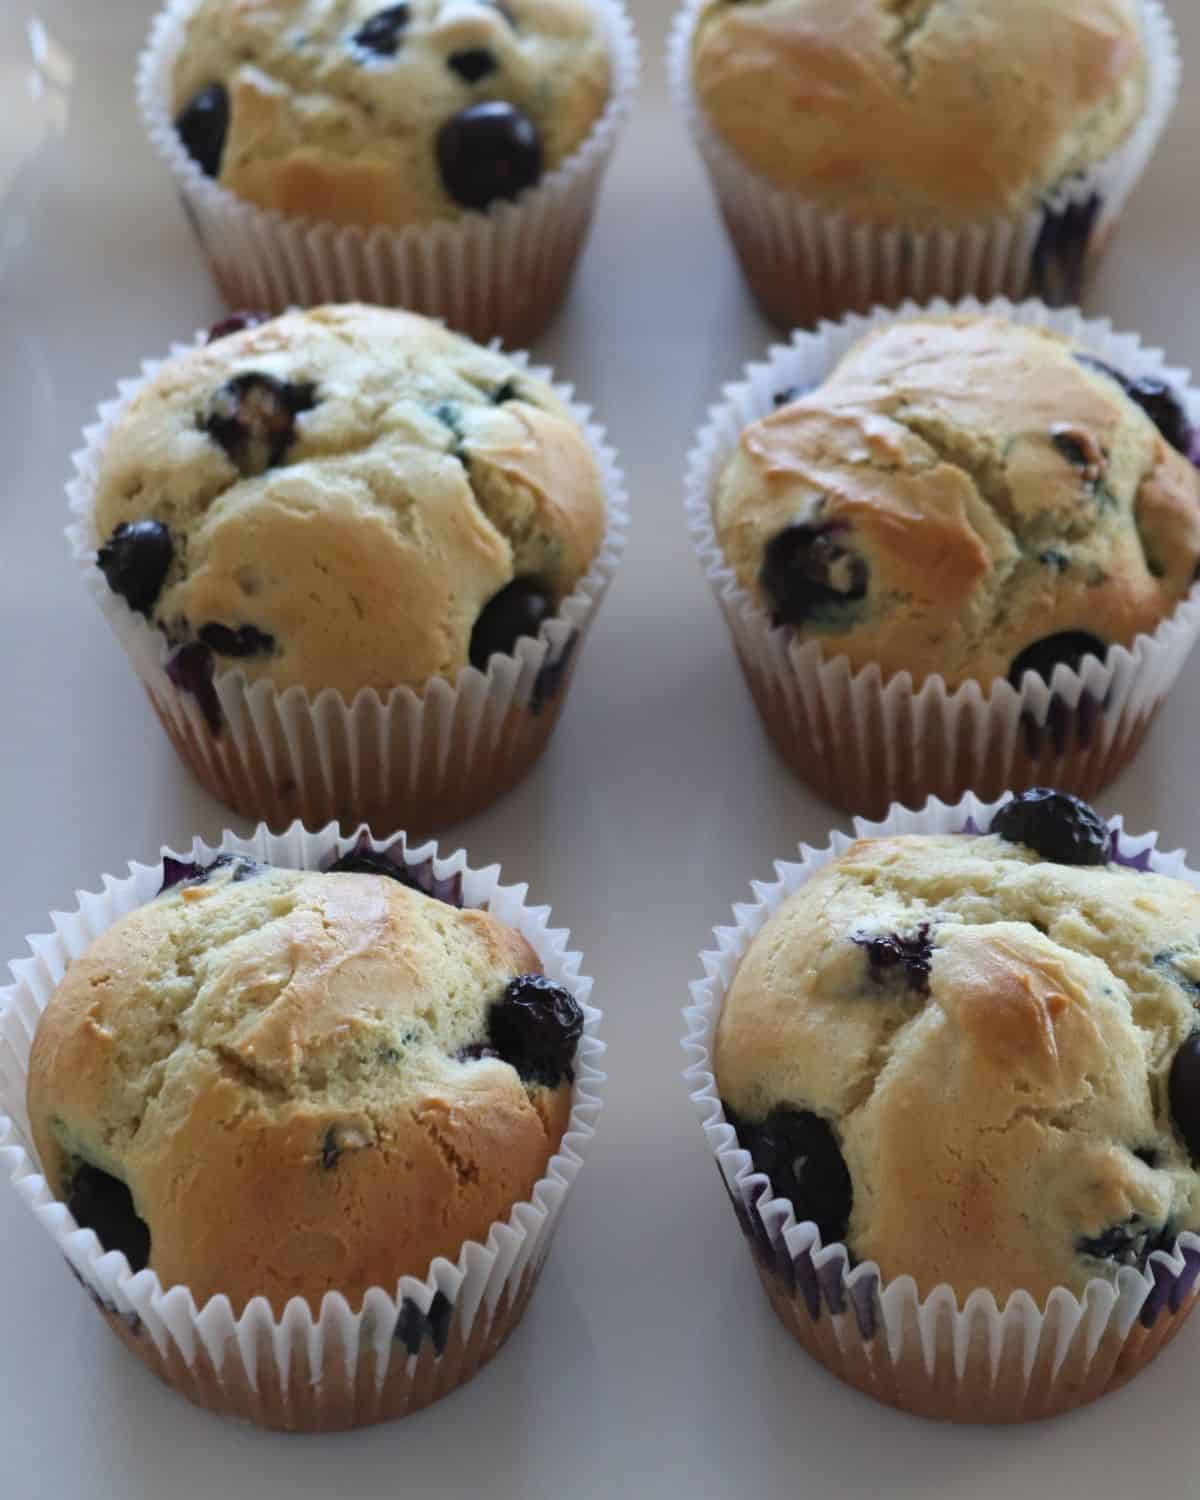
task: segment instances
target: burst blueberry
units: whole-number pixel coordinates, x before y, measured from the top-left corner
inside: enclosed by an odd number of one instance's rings
[[[312,409],[317,404],[316,387],[311,382],[294,383],[260,372],[246,372],[233,377],[215,393],[200,425],[224,450],[243,476],[253,477],[280,463],[294,440],[297,415]]]
[[[1079,353],[1075,358],[1083,365],[1105,375],[1117,383],[1125,392],[1147,415],[1167,442],[1184,456],[1191,457],[1196,435],[1183,404],[1176,392],[1167,382],[1153,376],[1131,377],[1094,356]]]
[[[107,542],[98,550],[97,563],[110,589],[125,599],[132,610],[148,616],[159,596],[174,556],[174,546],[169,527],[158,521],[146,519],[118,525]]]
[[[1033,671],[1048,684],[1056,667],[1062,663],[1078,673],[1086,656],[1097,656],[1102,662],[1108,652],[1105,644],[1092,634],[1080,631],[1066,631],[1041,638],[1022,650],[1013,661],[1009,669],[1008,680],[1014,688],[1020,690],[1025,674]]]
[[[1076,1242],[1076,1249],[1081,1255],[1144,1271],[1149,1258],[1155,1251],[1171,1249],[1177,1236],[1169,1224],[1154,1225],[1137,1215],[1132,1215],[1129,1219],[1112,1227],[1095,1237],[1080,1237]]]
[[[543,621],[553,613],[552,601],[536,579],[519,578],[503,588],[489,600],[478,617],[472,632],[469,648],[469,662],[480,671],[485,671],[493,653],[512,654],[518,640],[524,636],[536,636]]]
[[[1176,1128],[1185,1143],[1193,1164],[1200,1165],[1200,1031],[1194,1031],[1180,1046],[1173,1061],[1168,1080],[1168,1095],[1171,1114]]]
[[[1072,795],[1045,788],[1034,788],[1011,798],[994,816],[989,831],[1010,842],[1030,848],[1052,862],[1077,866],[1101,866],[1109,861],[1111,849],[1111,836],[1107,825],[1087,803]]]
[[[515,1068],[523,1080],[552,1088],[574,1080],[574,1060],[585,1022],[581,1008],[571,993],[544,975],[530,974],[511,980],[502,997],[489,1007],[487,1045]]]
[[[868,936],[856,933],[851,935],[851,940],[865,950],[871,979],[881,985],[893,974],[898,974],[909,989],[919,994],[928,994],[932,955],[931,929],[929,923],[922,923],[909,934],[896,933]]]
[[[853,1204],[852,1183],[841,1149],[829,1123],[811,1111],[781,1106],[774,1108],[761,1123],[752,1123],[736,1115],[727,1105],[723,1105],[726,1117],[736,1131],[740,1145],[751,1154],[756,1169],[767,1176],[776,1195],[790,1200],[799,1222],[813,1221],[818,1227],[824,1245],[845,1240]]]
[[[163,859],[163,877],[159,892],[160,895],[180,885],[196,885],[205,883],[213,873],[232,866],[231,883],[239,883],[258,874],[262,867],[256,860],[244,855],[225,852],[218,855],[206,866],[194,861],[179,861],[168,855]]]
[[[394,57],[400,48],[402,34],[410,22],[410,6],[406,3],[398,3],[383,8],[368,18],[353,36],[353,41],[360,49],[380,57]]]
[[[136,1213],[128,1185],[103,1170],[87,1164],[80,1164],[72,1177],[67,1197],[67,1206],[80,1227],[93,1229],[106,1252],[118,1251],[124,1254],[134,1272],[144,1270],[149,1262],[151,1238],[148,1226]]]
[[[237,658],[244,658],[274,653],[276,644],[274,637],[252,625],[229,627],[219,623],[211,622],[200,627],[197,633],[199,640],[217,654]]]
[[[466,209],[483,210],[495,202],[514,199],[540,179],[543,165],[543,151],[540,135],[532,121],[509,103],[499,100],[476,103],[447,120],[437,134],[435,150],[439,172],[448,197]]]
[[[228,129],[230,112],[228,91],[221,83],[213,83],[199,90],[175,120],[175,127],[186,150],[206,175],[215,178],[219,173]]]
[[[814,617],[865,597],[870,572],[864,559],[844,543],[850,529],[846,522],[831,522],[823,525],[793,524],[774,536],[767,544],[759,578],[770,604],[775,625],[801,625]]]
[[[497,70],[498,64],[492,53],[482,48],[473,48],[458,51],[450,54],[447,59],[447,66],[468,84],[472,85]]]

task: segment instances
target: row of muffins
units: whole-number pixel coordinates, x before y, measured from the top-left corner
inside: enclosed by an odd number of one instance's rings
[[[483,809],[528,773],[554,729],[592,620],[620,558],[628,517],[620,471],[590,417],[543,373],[411,313],[354,304],[228,321],[150,370],[90,429],[73,492],[75,557],[177,749],[208,790],[239,812],[281,828],[293,820],[431,831]],[[825,798],[856,814],[1047,783],[1092,796],[1134,756],[1200,630],[1200,469],[1184,375],[1105,326],[1029,305],[901,311],[797,336],[731,389],[697,438],[688,477],[689,524],[769,735],[793,772]]]
[[[67,972],[34,1048],[29,1094],[32,1133],[53,1186],[103,1236],[114,1221],[163,1284],[226,1293],[239,1311],[257,1287],[277,1311],[293,1292],[314,1304],[323,1291],[341,1290],[352,1306],[503,1220],[559,1150],[582,1019],[568,987],[538,984],[539,954],[488,919],[453,921],[445,889],[415,893],[408,863],[376,848],[344,853],[317,879],[258,869],[251,860],[162,866],[162,892]],[[174,686],[178,710],[218,739],[231,731],[225,697],[235,686],[213,668],[236,662],[242,685],[278,687],[284,732],[297,733],[297,690],[352,695],[328,678],[357,654],[344,648],[366,613],[393,603],[393,580],[405,585],[405,616],[394,638],[445,654],[427,671],[417,653],[388,661],[377,694],[398,685],[437,700],[438,685],[471,660],[498,668],[534,639],[596,559],[605,517],[595,458],[551,393],[516,371],[475,364],[478,351],[407,319],[341,308],[311,315],[339,331],[329,343],[275,325],[222,330],[208,368],[161,371],[142,426],[128,435],[126,412],[100,445],[87,561]],[[1177,1104],[1173,1059],[1186,1055],[1194,897],[1089,871],[1095,890],[1046,870],[1034,798],[993,824],[993,835],[1021,852],[1004,854],[970,828],[959,846],[860,849],[847,863],[893,873],[908,860],[902,901],[850,901],[843,914],[854,931],[839,931],[825,969],[808,962],[813,912],[796,919],[801,1019],[832,994],[838,1002],[829,1035],[844,1052],[846,1030],[862,1028],[865,998],[877,1063],[927,987],[980,1058],[996,1065],[1015,1047],[1040,1066],[1043,1113],[1072,1112],[1068,1136],[1040,1165],[1081,1143],[1103,1156],[1102,1193],[1055,1181],[1042,1222],[1018,1260],[979,1261],[961,1233],[953,1257],[931,1264],[912,1248],[913,1215],[880,1219],[862,1210],[913,1167],[902,1151],[884,1160],[848,1140],[849,1101],[830,1103],[795,1039],[771,1054],[770,987],[755,984],[753,951],[724,1016],[718,1069],[726,1119],[795,1216],[842,1237],[851,1263],[876,1255],[883,1276],[949,1274],[955,1289],[1022,1287],[1041,1300],[1054,1287],[1116,1282],[1196,1225],[1186,1107]],[[1047,487],[1045,441],[1078,473],[1081,494],[1064,497],[1050,520],[1050,602],[1022,584],[1032,615],[1067,616],[1088,569],[1108,573],[1101,607],[1090,619],[1101,647],[1167,621],[1189,586],[1170,575],[1193,561],[1191,476],[1149,436],[1148,420],[1177,451],[1187,442],[1166,432],[1178,410],[1163,398],[1154,415],[1122,370],[1095,371],[1101,384],[1072,390],[1062,371],[1063,351],[1015,342],[1011,327],[941,322],[909,331],[933,344],[933,361],[951,375],[958,336],[1010,373],[1015,361],[1064,390],[1070,418],[1024,430],[1007,413],[946,405],[947,389],[901,385],[911,348],[865,390],[809,393],[784,386],[777,427],[788,428],[784,463],[757,421],[723,474],[712,519],[721,528],[727,500],[736,532],[759,530],[745,563],[740,541],[728,543],[726,563],[791,645],[863,624],[866,655],[921,617],[923,600],[903,590],[909,548],[893,522],[938,509],[951,480],[972,482],[958,512],[976,523],[996,502],[994,445],[1006,463],[1014,438],[1039,439],[1017,454],[1012,485],[1020,501]],[[1004,932],[982,935],[988,963],[1004,961],[1013,992],[1013,1034],[973,1027],[971,983],[988,964],[954,965],[969,922],[1038,927],[1037,889],[1020,903],[1006,860],[1065,886],[1061,905],[1105,915],[1156,906],[1122,957],[1124,932],[1099,951],[1091,933],[1068,931],[1057,908],[1046,942]],[[394,1410],[471,1371],[518,1317],[528,1281],[467,1352],[459,1302],[442,1291],[417,1302],[398,1297],[385,1332],[399,1389]],[[1006,511],[1009,535],[980,525],[986,550],[968,591],[985,599],[1018,572],[1014,552],[1025,558],[1024,536]],[[892,522],[864,522],[846,480],[886,452]],[[116,1296],[105,1314],[128,1342],[181,1385],[180,1361]],[[942,677],[949,650],[967,640],[980,598],[947,609],[922,644]],[[542,712],[570,667],[575,637],[537,664],[525,704],[530,719]],[[198,1179],[181,1214],[180,1179],[210,1166],[214,1120],[234,1157],[203,1185],[218,1192],[220,1213],[206,1217]],[[1103,959],[1120,986],[1162,972],[1152,1004],[1130,1016],[1084,959]],[[796,1319],[804,1256],[783,1258],[773,1246],[776,1305]],[[1121,1066],[1109,1069],[1086,1110],[1069,1094],[1073,1068],[1089,1070],[1110,1042]],[[430,993],[403,993],[392,1014],[371,1003],[399,969],[435,977]],[[447,1239],[395,1252],[396,1227],[442,1219]],[[1054,811],[1095,855],[1113,851],[1074,806]],[[820,1110],[843,1148],[807,1124],[797,1137],[774,1117]],[[535,1143],[479,1150],[473,1136],[498,1123]],[[834,1225],[806,1189],[835,1182],[846,1212]],[[942,1079],[945,1052],[922,1038],[915,1077]],[[848,427],[852,443],[833,453],[834,482],[815,491],[810,473]],[[979,640],[1010,653],[1008,612],[986,619]],[[1017,1193],[996,1214],[1001,1252],[1022,1217]],[[1167,1290],[1173,1312],[1191,1308],[1188,1262]],[[880,1107],[920,1107],[920,1089],[895,1088]],[[417,455],[399,506],[393,482],[401,455]],[[784,1086],[762,1063],[764,1033],[771,1058],[793,1069]],[[1140,570],[1131,539],[1156,534],[1170,568],[1144,542]],[[844,1317],[827,1274],[816,1307]],[[336,727],[311,758],[327,778]],[[194,1112],[176,1138],[154,1118]],[[1135,1347],[1120,1373],[1129,1375],[1159,1344]],[[765,456],[763,474],[738,473],[742,455]],[[439,720],[443,768],[459,751]],[[292,562],[321,574],[291,588]],[[1019,1028],[1028,1021],[1043,1048],[1025,1049]],[[446,1222],[446,1200],[478,1211]],[[257,758],[278,779],[279,760],[259,747]],[[244,1390],[224,1408],[254,1414]],[[226,1215],[230,1176],[241,1211]]]
[[[411,1413],[469,1379],[500,1347],[525,1310],[597,1110],[597,1015],[564,938],[493,871],[337,829],[277,837],[258,833],[130,869],[40,940],[0,1005],[0,1143],[17,1183],[120,1340],[173,1388],[216,1411],[295,1431],[346,1428]],[[1178,1332],[1195,1303],[1200,1262],[1200,875],[1063,793],[1036,792],[902,813],[785,866],[718,936],[687,1017],[692,1095],[765,1289],[782,1322],[832,1372],[881,1400],[927,1417],[1009,1422],[1064,1413],[1133,1379]]]
[[[346,300],[393,302],[439,316],[472,335],[531,342],[563,298],[637,81],[637,46],[618,0],[415,0],[379,7],[366,0],[172,0],[155,24],[138,76],[145,125],[171,169],[218,282],[231,304],[269,307]],[[813,0],[688,0],[674,27],[669,64],[676,101],[709,171],[718,204],[753,293],[768,315],[786,327],[906,298],[1036,295],[1053,304],[1076,303],[1172,110],[1180,73],[1172,29],[1157,0],[972,0],[966,5]]]

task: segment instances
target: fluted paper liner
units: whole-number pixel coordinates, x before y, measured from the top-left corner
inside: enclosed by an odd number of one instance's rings
[[[117,399],[99,406],[97,422],[83,431],[85,446],[74,455],[75,476],[66,487],[72,519],[66,534],[83,579],[142,681],[152,706],[177,752],[209,792],[238,813],[280,829],[299,817],[310,829],[332,822],[425,833],[438,831],[484,809],[519,783],[541,755],[557,722],[579,659],[581,646],[623,554],[629,521],[626,490],[614,453],[569,386],[552,385],[584,433],[599,466],[607,514],[606,532],[589,570],[535,637],[521,638],[512,655],[493,655],[485,672],[467,665],[454,681],[436,677],[420,693],[401,685],[384,695],[365,687],[349,702],[333,688],[312,695],[299,685],[279,692],[268,679],[248,684],[240,669],[219,671],[213,682],[221,723],[215,730],[203,702],[170,679],[166,639],[108,587],[97,565],[90,519],[95,489],[108,437],[124,409],[164,361],[145,361],[140,377],[119,383]],[[552,371],[529,365],[527,353],[508,355],[532,377],[552,383]],[[178,344],[172,357],[193,346]]]
[[[711,504],[717,481],[745,426],[772,411],[778,391],[819,386],[850,347],[874,327],[923,314],[988,313],[1066,334],[1091,353],[1133,377],[1153,375],[1170,382],[1184,400],[1192,421],[1200,423],[1200,397],[1187,370],[1168,366],[1161,352],[1074,310],[1050,310],[1039,302],[938,301],[921,308],[914,304],[823,324],[816,332],[795,332],[788,344],[773,346],[765,362],[748,365],[741,381],[724,387],[722,402],[712,408],[689,455],[685,501],[688,526],[704,572],[729,626],[738,657],[768,733],[789,768],[824,799],[851,813],[881,817],[893,801],[916,807],[932,794],[953,802],[969,789],[987,797],[1044,783],[1090,798],[1104,788],[1135,755],[1200,634],[1200,584],[1151,634],[1082,662],[1080,672],[1059,664],[1049,683],[1028,674],[1018,691],[1005,679],[950,687],[936,674],[915,687],[909,672],[885,679],[876,665],[853,672],[846,656],[828,659],[818,640],[800,641],[790,627],[777,627],[739,584],[724,558],[714,532]]]
[[[533,342],[561,304],[587,235],[605,170],[629,116],[639,73],[638,46],[622,0],[590,0],[612,59],[609,100],[581,146],[519,198],[461,218],[401,228],[342,227],[262,210],[208,178],[184,149],[172,122],[172,71],[191,15],[201,0],[170,0],[155,19],[137,70],[137,95],[144,127],[170,171],[220,291],[231,307],[281,312],[290,306],[357,300],[404,307],[433,316],[478,339],[497,337],[514,346]]]
[[[1058,305],[1078,303],[1133,189],[1145,169],[1178,99],[1182,67],[1174,28],[1159,0],[1141,0],[1139,11],[1149,67],[1146,107],[1141,119],[1119,150],[1085,173],[1081,173],[1024,216],[979,221],[956,229],[924,230],[888,227],[832,210],[804,192],[777,187],[741,162],[708,121],[692,87],[691,51],[696,21],[710,0],[688,0],[673,23],[666,63],[673,97],[708,171],[715,197],[749,285],[765,315],[784,329],[814,324],[818,319],[914,299],[1009,296],[1013,301],[1033,294]]]
[[[881,1402],[926,1417],[963,1422],[1015,1422],[1051,1416],[1079,1407],[1122,1385],[1153,1359],[1178,1331],[1195,1304],[1200,1266],[1200,1236],[1183,1232],[1173,1253],[1154,1252],[1146,1274],[1122,1266],[1113,1282],[1096,1277],[1079,1297],[1063,1286],[1054,1289],[1041,1307],[1028,1293],[1017,1292],[1001,1308],[987,1289],[975,1289],[959,1307],[952,1287],[943,1283],[922,1299],[909,1275],[885,1282],[873,1261],[851,1266],[843,1244],[822,1245],[816,1224],[797,1221],[790,1201],[775,1196],[724,1116],[712,1068],[713,1038],[726,993],[753,937],[789,894],[849,847],[851,838],[836,832],[823,850],[801,845],[797,862],[776,862],[774,882],[752,882],[754,901],[734,906],[734,925],[714,929],[716,947],[700,955],[706,978],[691,984],[692,1003],[685,1011],[689,1094],[775,1313],[809,1353],[843,1380]],[[955,833],[987,828],[1002,800],[985,804],[970,794],[954,807],[933,799],[919,812],[896,808],[879,824],[855,819],[855,837]],[[1183,853],[1159,851],[1156,834],[1130,836],[1119,818],[1112,820],[1115,859],[1200,886],[1200,875],[1187,868]]]
[[[67,1207],[54,1199],[38,1166],[26,1110],[27,1063],[38,1018],[69,963],[120,917],[151,900],[162,885],[163,863],[130,863],[128,876],[104,876],[101,891],[79,892],[76,911],[50,914],[53,931],[27,939],[33,956],[10,964],[15,983],[0,992],[0,1162],[113,1330],[148,1367],[183,1395],[204,1407],[273,1428],[308,1431],[344,1429],[399,1417],[425,1406],[468,1380],[497,1351],[519,1320],[537,1281],[565,1201],[594,1133],[604,1076],[596,1066],[605,1048],[597,1035],[602,1014],[587,1003],[593,982],[579,973],[581,955],[568,949],[569,932],[549,926],[550,908],[526,904],[526,886],[502,885],[499,866],[471,869],[462,850],[442,858],[433,843],[409,850],[403,837],[369,842],[402,857],[428,892],[461,882],[463,907],[485,909],[520,932],[536,950],[550,979],[572,991],[586,1018],[577,1056],[573,1106],[563,1139],[529,1198],[492,1226],[485,1243],[467,1241],[455,1263],[438,1257],[423,1280],[406,1275],[393,1286],[371,1288],[357,1310],[338,1293],[326,1293],[316,1318],[303,1298],[293,1298],[277,1318],[265,1298],[256,1298],[236,1317],[226,1296],[216,1296],[199,1308],[183,1285],[164,1289],[152,1269],[133,1274],[123,1253],[105,1253],[93,1231],[78,1228]],[[279,836],[260,826],[248,839],[226,832],[215,847],[196,839],[189,853],[173,857],[207,862],[224,850],[288,868],[317,870],[355,846],[357,835],[339,837],[335,827],[308,833],[297,824]]]

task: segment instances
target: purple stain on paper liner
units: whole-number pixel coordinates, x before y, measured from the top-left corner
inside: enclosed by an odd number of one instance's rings
[[[395,840],[384,849],[377,851],[372,848],[370,838],[362,832],[350,850],[324,866],[327,873],[354,873],[380,875],[393,879],[409,888],[459,909],[463,907],[463,889],[461,873],[439,878],[435,873],[432,858],[412,864],[405,862],[402,839]]]
[[[1031,292],[1051,307],[1074,305],[1081,301],[1086,277],[1090,242],[1104,202],[1097,193],[1080,202],[1069,202],[1061,208],[1044,207],[1042,222],[1034,248],[1031,269]]]
[[[194,698],[203,715],[209,729],[215,735],[220,733],[224,723],[224,716],[214,683],[214,662],[212,650],[201,642],[197,641],[181,646],[166,660],[165,671],[170,681],[182,692]]]
[[[425,1340],[431,1341],[436,1358],[443,1354],[448,1342],[453,1312],[453,1303],[439,1290],[432,1299],[428,1312],[422,1311],[416,1302],[406,1297],[402,1301],[393,1336],[396,1341],[402,1344],[410,1356],[418,1355]]]
[[[89,1282],[84,1278],[70,1259],[64,1255],[65,1263],[71,1275],[87,1295],[95,1307],[109,1317],[120,1320],[132,1336],[138,1337],[144,1332],[144,1325],[139,1315],[134,1311],[122,1312],[115,1303],[106,1298]]]
[[[572,658],[578,646],[580,638],[578,630],[573,630],[562,647],[557,658],[551,660],[549,655],[537,673],[530,698],[529,711],[535,717],[540,715],[548,703],[558,697],[563,689]]]

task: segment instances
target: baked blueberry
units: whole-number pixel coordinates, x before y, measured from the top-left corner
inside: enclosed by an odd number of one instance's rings
[[[106,1252],[118,1251],[124,1254],[133,1272],[144,1270],[149,1262],[151,1239],[148,1226],[136,1213],[130,1192],[125,1183],[96,1167],[81,1163],[74,1172],[67,1197],[67,1206],[80,1227],[93,1229]]]
[[[402,33],[408,26],[410,19],[410,6],[406,3],[399,3],[382,8],[367,19],[353,36],[353,43],[363,50],[382,57],[396,56],[400,46]]]
[[[428,1312],[423,1312],[413,1300],[406,1298],[402,1302],[394,1334],[395,1339],[403,1345],[410,1356],[418,1355],[423,1342],[428,1338],[432,1343],[435,1354],[439,1356],[444,1352],[448,1339],[453,1308],[446,1296],[439,1290],[432,1300]]]
[[[542,173],[543,153],[540,136],[534,123],[511,104],[497,100],[473,104],[445,122],[437,134],[435,150],[439,173],[447,194],[460,206],[475,210],[485,210],[491,203],[514,199],[538,181]]]
[[[493,393],[491,398],[494,404],[500,405],[513,400],[520,399],[518,383],[513,377],[504,380],[501,384]]]
[[[215,393],[200,425],[223,449],[245,478],[258,475],[281,462],[295,437],[295,419],[298,414],[312,409],[317,404],[316,387],[312,382],[292,383],[261,372],[247,372],[234,377]]]
[[[447,66],[468,84],[473,84],[497,70],[498,64],[492,53],[485,48],[472,48],[458,51],[448,55]]]
[[[174,555],[174,546],[169,528],[161,522],[146,519],[118,525],[108,540],[98,551],[97,563],[112,591],[124,598],[134,611],[148,616],[160,593]]]
[[[1150,1255],[1159,1249],[1170,1249],[1177,1237],[1168,1225],[1152,1225],[1136,1214],[1125,1221],[1112,1227],[1097,1237],[1081,1237],[1076,1243],[1077,1250],[1082,1255],[1144,1270]]]
[[[884,984],[890,975],[898,972],[907,987],[918,994],[928,995],[932,954],[930,923],[922,923],[910,934],[895,933],[873,936],[851,933],[851,940],[865,950],[871,978],[878,984]]]
[[[574,1080],[574,1058],[583,1029],[583,1012],[571,993],[543,975],[533,974],[517,977],[509,983],[502,997],[491,1005],[488,1014],[488,1045],[517,1071],[523,1080],[554,1088]]]
[[[206,343],[210,345],[224,338],[253,327],[259,326],[267,320],[267,315],[259,312],[244,310],[234,313],[212,325],[208,332]]]
[[[1076,357],[1080,363],[1113,379],[1153,422],[1165,440],[1178,451],[1190,458],[1195,437],[1195,433],[1180,399],[1170,385],[1158,378],[1149,376],[1132,378],[1098,358],[1081,354]]]
[[[319,1153],[319,1160],[322,1171],[333,1171],[344,1154],[364,1149],[369,1143],[367,1139],[356,1126],[335,1124],[328,1127],[321,1138]]]
[[[543,621],[553,613],[552,601],[537,580],[517,578],[490,599],[478,617],[472,632],[469,649],[470,664],[483,672],[494,653],[511,654],[521,636],[536,636]]]
[[[1191,457],[1194,433],[1180,399],[1167,383],[1151,377],[1144,377],[1130,383],[1127,387],[1130,396],[1148,415],[1168,443],[1183,455]]]
[[[812,1112],[780,1106],[773,1109],[763,1122],[756,1124],[743,1120],[724,1104],[725,1116],[737,1133],[739,1144],[750,1153],[756,1169],[767,1176],[776,1195],[790,1200],[799,1222],[811,1221],[817,1224],[823,1244],[842,1242],[846,1237],[853,1201],[852,1184],[841,1149],[829,1123]]]
[[[1169,1076],[1168,1091],[1170,1109],[1175,1125],[1187,1148],[1193,1164],[1200,1164],[1200,1031],[1194,1031],[1180,1046],[1173,1061]]]
[[[865,560],[843,543],[850,529],[846,522],[832,522],[821,525],[795,524],[776,534],[766,546],[759,580],[770,601],[775,625],[800,625],[832,608],[862,599],[868,590],[869,570]]]
[[[1062,663],[1078,673],[1085,657],[1093,655],[1103,661],[1107,653],[1107,646],[1096,637],[1083,631],[1069,631],[1057,633],[1034,642],[1019,653],[1010,666],[1008,679],[1012,686],[1019,691],[1026,673],[1034,672],[1048,684],[1056,667]]]
[[[181,884],[202,884],[217,870],[232,866],[231,883],[239,883],[257,874],[262,867],[248,856],[226,852],[220,854],[206,866],[194,861],[180,861],[165,855],[163,863],[163,878],[159,895]]]
[[[547,704],[559,696],[566,681],[571,661],[580,641],[580,632],[574,629],[555,657],[547,656],[536,676],[530,698],[529,709],[532,715],[539,716]]]
[[[164,670],[176,687],[194,697],[212,733],[219,733],[224,724],[223,713],[213,680],[214,672],[213,654],[207,646],[197,641],[182,646],[167,659]]]
[[[275,652],[276,644],[272,636],[252,625],[246,625],[232,628],[219,623],[211,622],[200,627],[197,633],[199,640],[218,655],[240,658],[269,654]]]
[[[219,173],[229,122],[229,98],[226,88],[220,83],[213,83],[201,89],[184,108],[175,120],[175,127],[186,150],[206,175],[215,178]]]
[[[1033,849],[1047,860],[1065,865],[1098,866],[1108,863],[1111,852],[1111,836],[1107,825],[1087,803],[1072,795],[1045,788],[1036,788],[1014,796],[994,815],[989,832],[1012,842]]]
[[[383,850],[374,851],[366,834],[361,834],[353,847],[326,868],[328,873],[354,873],[380,875],[460,909],[463,905],[462,875],[458,872],[441,878],[435,874],[432,861],[428,860],[410,865],[403,858],[401,840]]]

